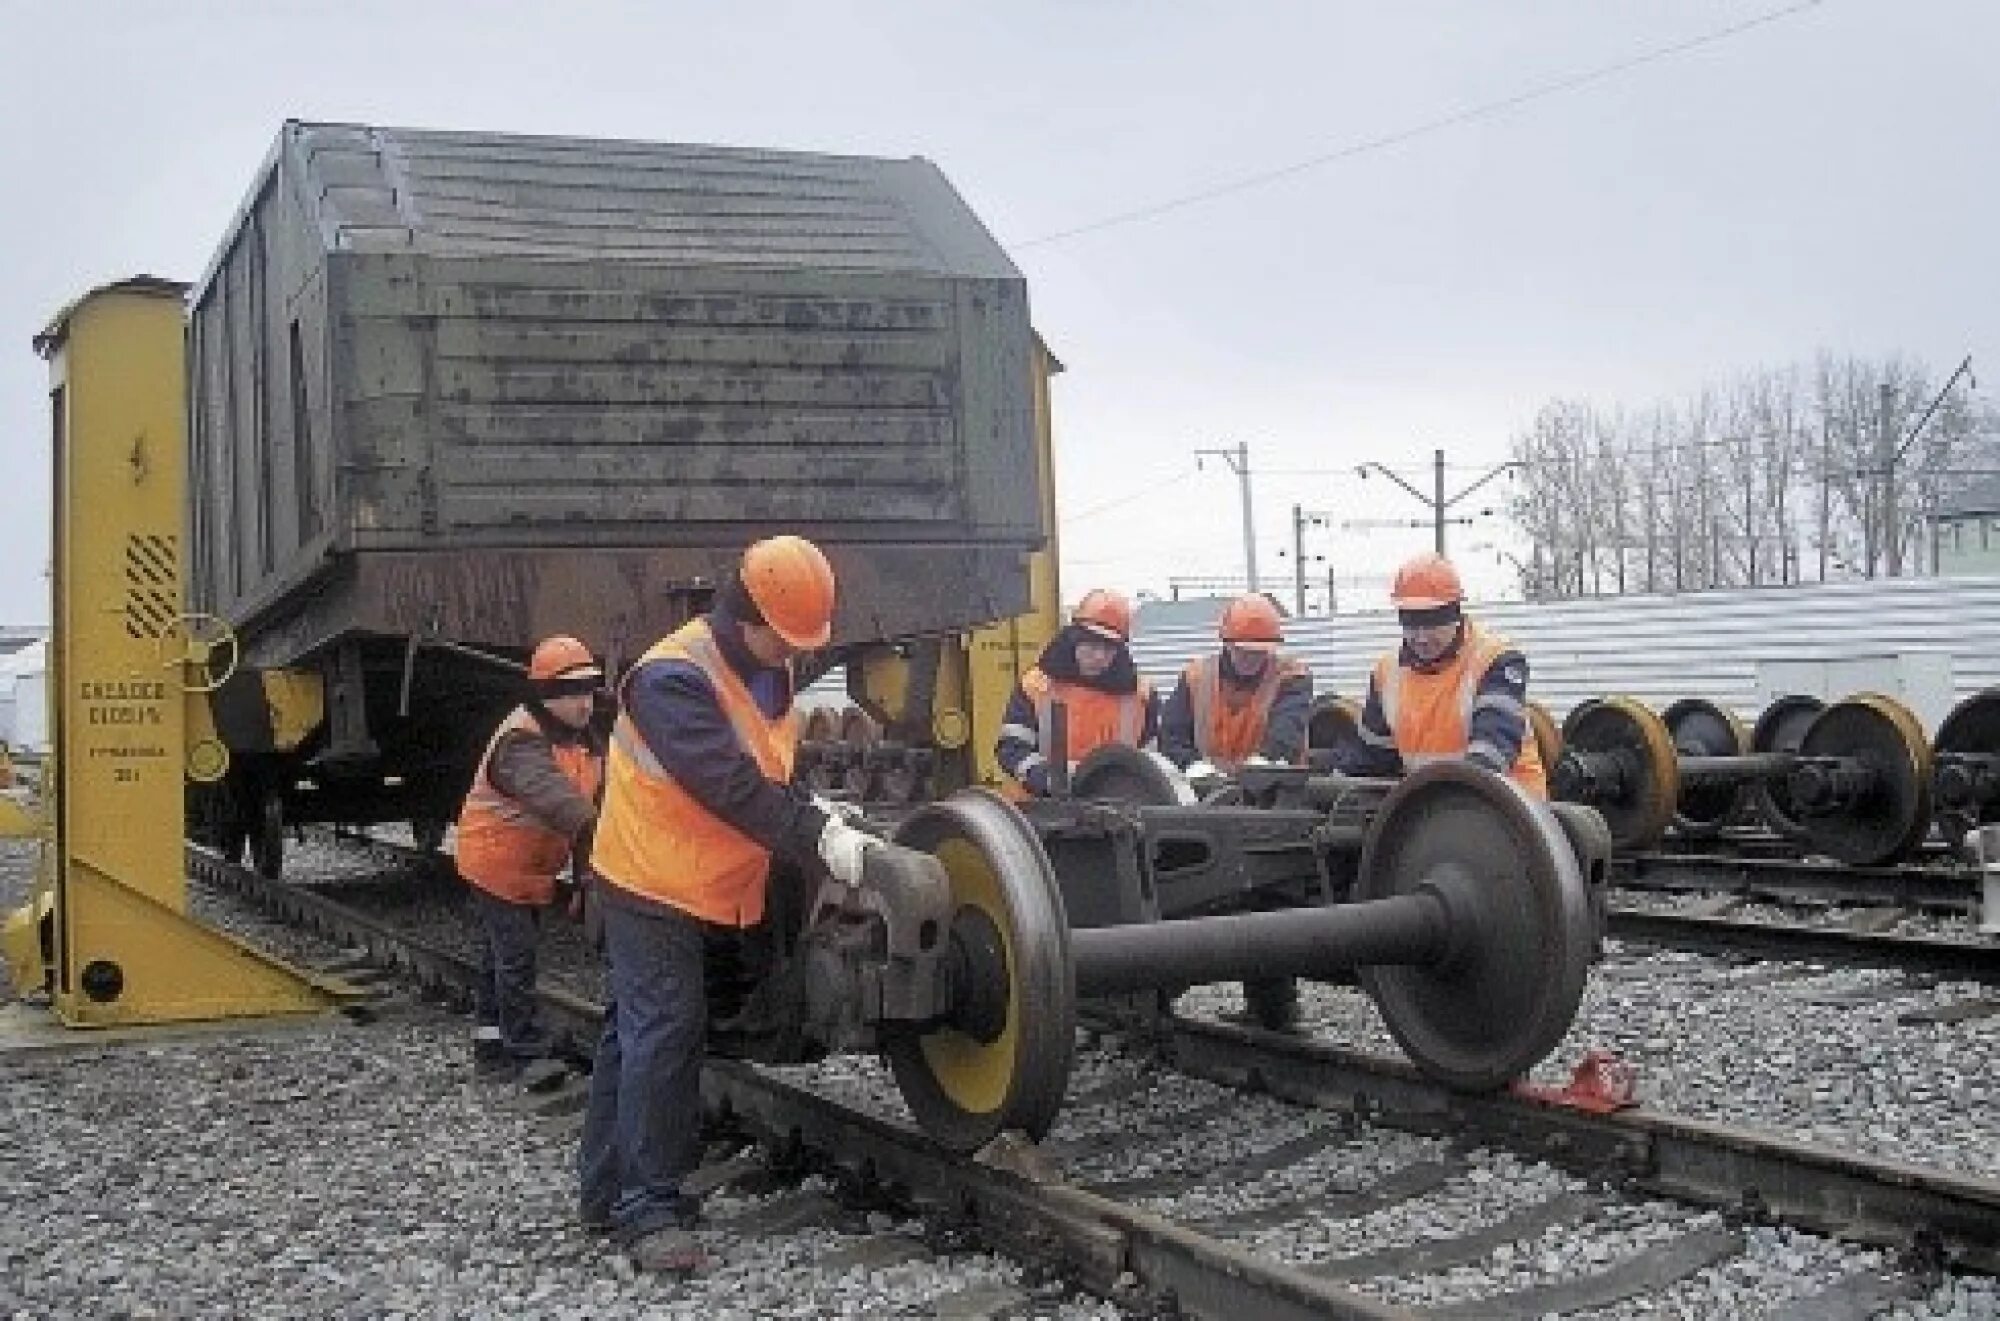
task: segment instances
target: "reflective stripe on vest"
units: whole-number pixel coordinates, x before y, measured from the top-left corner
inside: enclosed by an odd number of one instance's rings
[[[1467,751],[1472,713],[1480,700],[1479,685],[1494,661],[1513,647],[1503,638],[1467,623],[1459,652],[1448,665],[1432,672],[1402,667],[1397,652],[1378,659],[1374,678],[1384,717],[1405,767],[1414,770],[1437,761],[1462,758]],[[1508,774],[1537,798],[1546,798],[1545,776],[1531,730],[1524,725],[1522,744]]]
[[[1196,747],[1202,759],[1226,773],[1234,773],[1262,747],[1273,704],[1284,681],[1303,672],[1303,667],[1289,658],[1272,653],[1255,687],[1247,688],[1226,684],[1221,675],[1221,657],[1212,655],[1190,662],[1183,673],[1192,712]],[[1288,760],[1301,761],[1305,749],[1300,748]]]
[[[592,868],[613,884],[654,902],[665,903],[713,924],[748,927],[763,917],[770,852],[710,812],[687,793],[660,764],[632,719],[621,691],[620,712],[614,724],[606,778],[607,787],[593,849]],[[767,780],[783,785],[791,780],[799,734],[799,720],[795,706],[776,719],[765,717],[744,682],[723,656],[705,618],[696,619],[646,652],[626,675],[627,685],[639,668],[653,661],[678,660],[694,664],[707,679],[744,752],[752,757]]]
[[[510,902],[541,905],[554,901],[555,878],[570,855],[571,839],[549,829],[493,785],[490,773],[491,759],[504,737],[517,731],[543,737],[541,726],[525,707],[519,707],[503,721],[489,740],[460,813],[455,847],[457,868],[461,876],[481,889]],[[601,773],[600,761],[584,745],[549,741],[556,768],[587,798],[595,798]]]

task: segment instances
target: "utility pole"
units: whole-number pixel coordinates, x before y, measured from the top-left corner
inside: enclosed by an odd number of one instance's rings
[[[1475,491],[1497,477],[1525,465],[1519,460],[1508,460],[1492,468],[1449,498],[1445,495],[1445,451],[1437,448],[1434,452],[1433,471],[1433,494],[1427,494],[1390,468],[1372,461],[1359,464],[1354,471],[1364,480],[1372,472],[1381,474],[1406,491],[1431,511],[1434,534],[1434,548],[1439,555],[1445,555],[1446,541],[1445,529],[1448,522],[1470,523],[1470,518],[1448,519],[1447,512]]]
[[[1445,517],[1446,500],[1445,493],[1445,452],[1442,448],[1434,449],[1434,497],[1432,503],[1434,518],[1434,550],[1440,557],[1444,556],[1446,548]]]
[[[1885,381],[1879,388],[1880,411],[1877,444],[1881,467],[1881,488],[1880,505],[1886,576],[1897,577],[1901,572],[1901,548],[1896,506],[1895,469],[1897,450],[1892,418],[1895,390],[1893,384]]]
[[[1293,543],[1291,553],[1294,565],[1295,615],[1303,619],[1307,612],[1307,566],[1309,558],[1305,549],[1305,530],[1309,527],[1326,527],[1334,516],[1329,512],[1308,510],[1295,504],[1292,509]]]
[[[1963,376],[1974,389],[1978,384],[1972,372],[1972,358],[1968,353],[1925,409],[1914,425],[1901,441],[1889,448],[1884,480],[1892,480],[1894,469],[1911,446],[1922,434],[1959,379]],[[1932,573],[1939,573],[1938,557],[1940,546],[1938,528],[1932,509]],[[1887,417],[1891,410],[1891,386],[1884,384],[1883,391],[1884,430],[1888,425]],[[1899,535],[1891,535],[1893,565],[1901,566],[1901,543]],[[1885,489],[1885,506],[1890,514],[1894,513],[1893,489]]]
[[[1295,504],[1292,511],[1293,519],[1293,547],[1295,590],[1295,616],[1303,618],[1306,612],[1306,569],[1304,549],[1305,516],[1302,507]]]
[[[1247,442],[1241,442],[1233,449],[1222,448],[1196,449],[1197,468],[1203,457],[1219,457],[1235,472],[1239,480],[1242,510],[1242,534],[1244,546],[1246,580],[1250,592],[1260,591],[1256,556],[1250,462]]]

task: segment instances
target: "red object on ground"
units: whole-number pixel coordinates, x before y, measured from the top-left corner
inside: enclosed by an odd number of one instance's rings
[[[1636,1094],[1637,1068],[1606,1050],[1593,1047],[1578,1062],[1568,1083],[1560,1087],[1517,1081],[1511,1089],[1516,1095],[1549,1104],[1565,1106],[1594,1114],[1604,1114],[1638,1106],[1639,1102]]]

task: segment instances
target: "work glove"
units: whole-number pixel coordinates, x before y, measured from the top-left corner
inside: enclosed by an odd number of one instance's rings
[[[870,849],[883,846],[881,840],[854,827],[837,815],[829,815],[819,838],[817,848],[819,857],[834,879],[850,887],[859,885],[863,876],[866,854]]]
[[[1285,764],[1257,753],[1247,758],[1243,764],[1247,767],[1273,767]]]
[[[1031,768],[1022,778],[1021,783],[1030,795],[1037,797],[1049,797],[1051,792],[1049,773],[1046,765],[1038,765]]]
[[[814,793],[810,799],[811,805],[819,810],[830,819],[838,819],[852,824],[863,819],[863,809],[857,804],[833,800]]]
[[[1217,767],[1205,760],[1197,759],[1187,766],[1184,773],[1187,778],[1191,780],[1219,778],[1222,774]]]

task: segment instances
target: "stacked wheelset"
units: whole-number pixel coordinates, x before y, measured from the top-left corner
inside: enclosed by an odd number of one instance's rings
[[[935,798],[936,750],[885,738],[880,725],[858,706],[817,706],[805,715],[798,755],[798,772],[814,793],[856,801],[908,806]]]
[[[1551,790],[1557,798],[1590,804],[1602,813],[1620,851],[1654,849],[1670,834],[1683,839],[1708,839],[1756,821],[1810,854],[1857,866],[1891,865],[1912,857],[1937,828],[1945,843],[1956,845],[1972,827],[2000,818],[2000,690],[1987,690],[1960,703],[1944,721],[1934,742],[1926,740],[1921,721],[1903,703],[1882,694],[1857,694],[1828,705],[1809,695],[1783,696],[1769,706],[1748,731],[1729,710],[1704,699],[1683,699],[1658,714],[1632,698],[1612,697],[1583,703],[1563,723],[1563,754],[1552,763]]]

